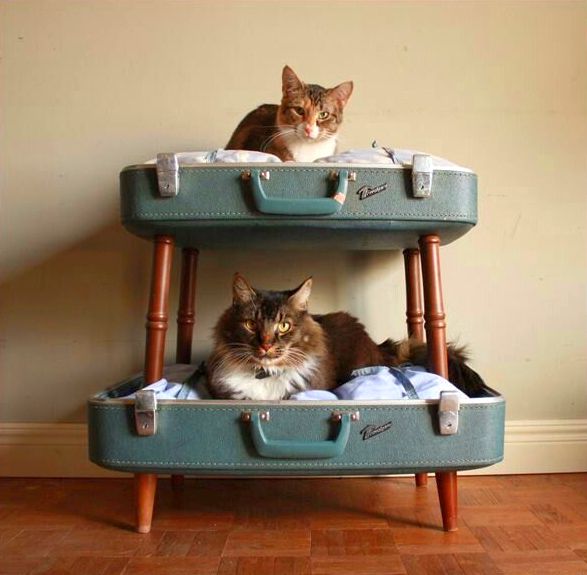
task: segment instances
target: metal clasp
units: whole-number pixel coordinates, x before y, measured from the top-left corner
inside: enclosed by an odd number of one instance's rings
[[[416,198],[427,198],[431,196],[432,181],[433,175],[433,164],[432,159],[429,155],[421,154],[413,154],[412,171],[412,176],[413,196]]]
[[[243,170],[241,173],[241,178],[242,180],[247,182],[251,180],[252,176],[251,170]],[[261,179],[266,181],[270,180],[271,176],[271,174],[269,170],[262,170],[259,175]]]
[[[241,414],[241,419],[242,421],[247,423],[251,421],[252,413],[249,411],[243,411]],[[266,422],[270,420],[270,412],[268,411],[262,411],[259,416],[260,420]]]
[[[179,191],[179,163],[175,153],[159,153],[157,156],[157,160],[156,164],[159,192],[162,197],[174,197],[178,195]]]
[[[335,170],[331,170],[329,173],[328,178],[331,181],[338,181],[339,177],[339,172]],[[350,171],[347,177],[348,181],[352,182],[356,182],[357,178],[357,173],[353,171]]]
[[[151,436],[155,434],[157,430],[157,399],[154,390],[141,390],[136,392],[134,409],[136,430],[138,435],[143,436]]]
[[[335,422],[339,422],[342,420],[343,414],[345,412],[339,411],[334,411],[331,415],[331,420]],[[352,422],[356,422],[360,420],[360,412],[358,411],[354,411],[350,413],[350,418]]]
[[[452,435],[456,434],[458,430],[460,402],[458,391],[442,391],[440,394],[440,398],[438,411],[440,434],[443,435]]]

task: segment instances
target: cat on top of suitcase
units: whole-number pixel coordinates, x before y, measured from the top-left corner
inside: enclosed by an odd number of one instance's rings
[[[352,370],[370,366],[396,366],[406,362],[426,366],[426,345],[412,340],[397,342],[388,339],[379,346],[372,340],[361,323],[346,311],[314,316],[308,312],[308,301],[311,292],[312,278],[307,279],[295,289],[283,291],[267,291],[253,288],[242,275],[236,273],[233,280],[233,303],[221,316],[214,329],[214,348],[208,362],[208,385],[211,395],[218,399],[278,400],[308,389],[331,389],[350,379]],[[465,364],[466,359],[461,349],[449,345],[449,379],[469,396],[475,396],[483,384],[481,378]]]
[[[338,130],[342,121],[344,108],[353,91],[353,83],[349,81],[330,89],[317,85],[303,83],[289,66],[284,66],[282,73],[282,99],[280,105],[266,104],[260,106],[246,115],[236,128],[225,148],[235,150],[242,149],[274,154],[284,161],[312,162],[318,158],[335,154]]]

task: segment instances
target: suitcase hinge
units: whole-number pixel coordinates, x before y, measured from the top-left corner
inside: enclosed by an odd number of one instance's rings
[[[412,176],[413,196],[416,198],[427,198],[431,196],[432,181],[433,173],[433,164],[431,156],[423,154],[413,154],[412,171]]]
[[[178,195],[179,191],[179,165],[177,157],[175,153],[159,153],[157,156],[157,160],[156,164],[159,192],[162,197],[174,197]]]
[[[134,408],[135,416],[135,422],[137,434],[141,436],[151,436],[156,434],[157,430],[157,399],[154,390],[141,390],[135,393],[135,404]]]
[[[454,391],[442,391],[440,394],[439,409],[438,413],[439,419],[440,435],[452,435],[456,434],[458,430],[459,418],[460,401],[458,392]]]

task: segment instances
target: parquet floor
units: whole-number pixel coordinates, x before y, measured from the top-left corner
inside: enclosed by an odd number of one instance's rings
[[[460,528],[455,534],[442,532],[434,480],[425,488],[416,488],[410,478],[235,480],[187,480],[181,501],[173,494],[168,479],[160,480],[152,532],[145,536],[132,532],[132,480],[122,479],[98,480],[0,479],[0,575],[307,575],[412,575],[445,574],[456,575],[587,574],[587,474],[459,478]]]

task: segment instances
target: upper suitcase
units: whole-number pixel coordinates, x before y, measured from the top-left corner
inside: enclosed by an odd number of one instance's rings
[[[128,166],[120,174],[122,223],[130,232],[143,237],[169,235],[174,237],[178,245],[200,248],[256,248],[315,249],[318,241],[321,248],[358,249],[399,249],[417,246],[418,237],[436,233],[444,244],[450,243],[471,229],[477,223],[477,177],[472,171],[450,164],[438,165],[431,156],[415,154],[412,162],[381,164],[351,163],[315,163],[309,164],[269,162],[182,164],[180,154],[160,154],[156,163]]]

